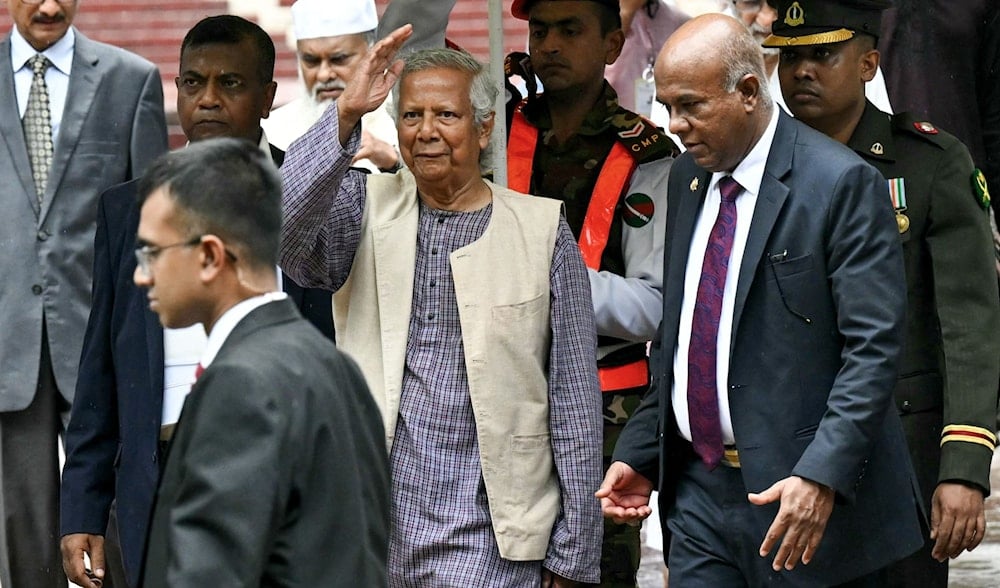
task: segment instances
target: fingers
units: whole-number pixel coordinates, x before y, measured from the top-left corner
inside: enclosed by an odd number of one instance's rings
[[[760,493],[748,493],[748,500],[753,504],[760,506],[774,502],[780,499],[785,482],[785,480],[780,480],[764,491]]]
[[[940,561],[956,557],[964,550],[973,549],[980,544],[985,533],[985,516],[982,493],[978,489],[954,483],[941,483],[936,490],[932,498],[931,519],[931,539],[935,540],[931,556]]]
[[[93,573],[99,580],[103,580],[105,573],[105,561],[104,538],[99,536],[94,536],[90,542],[91,547],[90,552],[90,562]]]
[[[803,518],[789,516],[780,512],[766,534],[760,550],[760,555],[765,558],[780,541],[772,566],[775,571],[786,570],[793,570],[800,561],[804,564],[808,564],[813,558],[825,531],[825,521],[820,521],[812,517]]]
[[[91,580],[87,573],[84,556],[91,548],[92,539],[96,537],[84,534],[71,534],[63,537],[60,544],[62,555],[62,563],[64,572],[70,581],[84,588],[100,588],[101,583]],[[103,576],[103,547],[101,553],[101,576]]]
[[[599,488],[595,493],[595,497],[603,499],[611,496],[613,489],[621,480],[623,476],[622,470],[618,467],[617,468],[617,462],[611,465],[608,470]]]
[[[633,526],[637,526],[652,513],[651,507],[647,505],[635,506],[628,507],[617,504],[610,498],[606,498],[601,500],[603,515],[617,524],[628,524]]]
[[[972,542],[967,545],[966,549],[970,551],[974,550],[982,541],[985,535],[986,525],[985,512],[981,511],[976,519],[975,532]]]
[[[762,542],[759,552],[762,557],[766,557],[777,548],[772,564],[774,571],[794,569],[798,563],[808,564],[812,559],[822,539],[828,519],[832,511],[833,490],[810,481],[795,477],[791,477],[777,483],[763,493],[747,495],[753,504],[765,504],[774,502],[776,493],[780,503],[779,509]]]

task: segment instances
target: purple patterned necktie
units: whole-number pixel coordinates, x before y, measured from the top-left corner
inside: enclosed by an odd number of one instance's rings
[[[724,451],[719,413],[717,385],[717,340],[728,266],[733,245],[737,218],[736,199],[743,189],[731,176],[724,176],[718,183],[721,194],[721,203],[718,215],[710,234],[706,250],[693,313],[688,361],[688,412],[694,451],[710,470],[715,468],[721,460]]]

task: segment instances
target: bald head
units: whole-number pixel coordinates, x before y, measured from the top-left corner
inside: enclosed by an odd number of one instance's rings
[[[739,21],[721,14],[707,14],[688,21],[670,37],[658,56],[654,69],[658,101],[667,106],[671,113],[670,130],[678,135],[699,166],[711,171],[731,171],[753,147],[766,128],[774,106],[768,91],[761,52],[753,37]]]

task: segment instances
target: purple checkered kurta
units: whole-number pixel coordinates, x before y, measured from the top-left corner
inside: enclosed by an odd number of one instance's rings
[[[448,254],[480,238],[489,222],[492,206],[474,212],[460,213],[435,210],[421,205],[410,326],[398,424],[391,455],[394,503],[389,565],[389,586],[538,586],[541,565],[565,577],[597,583],[601,532],[599,505],[592,495],[600,481],[600,398],[593,372],[596,341],[588,278],[567,225],[562,221],[555,246],[550,277],[552,301],[552,343],[549,373],[550,423],[555,463],[560,478],[563,512],[556,519],[545,562],[512,562],[500,558],[492,530],[467,382],[457,306]],[[282,269],[303,285],[337,288],[346,280],[360,237],[360,223],[365,195],[364,175],[346,171],[359,136],[356,130],[346,151],[339,146],[336,107],[330,107],[319,124],[289,150],[283,170],[285,218],[281,256]]]

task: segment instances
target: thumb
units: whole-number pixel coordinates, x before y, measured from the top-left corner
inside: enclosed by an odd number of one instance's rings
[[[620,469],[613,465],[608,471],[598,490],[595,493],[595,497],[600,498],[605,498],[610,496],[615,486],[621,479],[622,475]]]
[[[933,540],[937,539],[939,526],[941,521],[941,514],[939,506],[936,500],[937,496],[935,495],[932,499],[932,503],[930,515],[930,532],[929,537]]]
[[[784,483],[784,479],[777,482],[767,489],[760,493],[748,493],[748,499],[752,504],[760,506],[772,503],[779,500],[781,496]]]
[[[99,536],[92,539],[90,547],[90,561],[93,572],[98,578],[104,578],[105,574],[105,561],[104,538]]]

